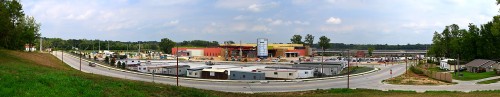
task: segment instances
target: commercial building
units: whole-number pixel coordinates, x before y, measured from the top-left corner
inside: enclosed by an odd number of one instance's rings
[[[234,58],[238,58],[240,55],[244,58],[257,58],[257,44],[253,43],[250,43],[246,44],[222,44],[218,47],[204,48],[172,48],[172,54],[175,55],[178,53],[182,56],[204,56],[219,57],[223,57],[227,59]],[[268,44],[268,57],[292,57],[307,56],[313,53],[309,46],[305,46],[302,44]]]
[[[317,75],[321,75],[322,72],[322,74],[327,76],[336,75],[340,74],[343,69],[346,68],[347,64],[347,62],[345,61],[333,61],[328,62],[305,62],[294,64],[293,67],[298,68],[306,68],[313,69],[315,74]],[[324,65],[321,65],[322,64]]]

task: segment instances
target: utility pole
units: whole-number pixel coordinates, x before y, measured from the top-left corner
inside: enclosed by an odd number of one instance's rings
[[[80,50],[79,54],[80,56],[79,65],[80,63],[80,68],[79,68],[81,72],[81,66],[82,62],[81,64],[82,59],[82,55]]]
[[[323,69],[324,60],[323,58],[324,56],[325,50],[323,46],[322,48],[323,52],[322,51],[321,60],[321,76],[325,75],[324,74],[324,69],[323,71],[324,67]]]
[[[152,82],[154,83],[155,72],[156,70],[157,69],[153,70],[152,77],[153,77],[153,81]]]
[[[457,56],[458,54],[457,63],[455,66],[455,72],[456,70],[455,75],[457,75],[457,71],[458,73],[460,69],[456,67],[458,66],[456,65],[460,65],[459,60],[460,58],[458,53]]]
[[[405,55],[404,53],[406,66],[405,68],[405,72],[406,74],[404,75],[409,75],[407,74],[408,72],[407,73],[408,67],[408,59],[406,54],[407,54],[405,50]]]
[[[40,39],[40,50],[39,48],[40,52],[43,51],[42,48],[42,42],[43,40],[41,36]]]
[[[109,48],[110,44],[109,46],[110,41],[109,43],[110,40],[107,40],[108,44],[107,42],[108,47],[107,47],[109,52],[110,49]]]
[[[350,52],[351,51],[347,50],[348,56],[347,55],[348,59],[347,70],[348,70],[347,81],[347,87],[349,90],[349,82],[350,76],[349,78],[350,72],[349,68],[350,70]]]
[[[240,44],[239,51],[240,49],[239,54],[239,61],[243,60],[242,59],[242,43],[240,39]]]
[[[98,46],[99,44],[98,49],[99,50],[98,53],[100,52],[100,46],[101,48],[100,44],[100,40],[98,40]]]
[[[64,65],[63,56],[64,50],[61,50],[61,61]]]
[[[177,82],[177,86],[179,86],[179,47],[176,43],[175,48],[176,46],[175,52],[175,56],[176,58],[174,59],[177,59],[177,69],[176,72],[177,70],[176,76],[177,74],[176,78]]]

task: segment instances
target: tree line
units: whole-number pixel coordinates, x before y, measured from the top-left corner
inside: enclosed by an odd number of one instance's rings
[[[493,20],[479,26],[471,23],[468,25],[468,29],[460,29],[459,25],[453,24],[445,27],[445,29],[440,33],[436,31],[433,36],[433,44],[428,52],[429,54],[439,58],[441,57],[450,58],[460,58],[460,60],[470,61],[474,59],[491,59],[496,60],[500,59],[500,15],[498,15],[493,17]],[[497,6],[500,2],[500,0],[497,0]]]
[[[320,41],[316,44],[314,44],[314,36],[310,34],[307,34],[304,41],[302,41],[302,36],[300,35],[293,35],[291,39],[290,38],[291,43],[298,44],[302,44],[310,46],[314,48],[320,48],[338,50],[348,50],[346,49],[363,50],[374,49],[381,50],[427,50],[430,46],[430,44],[415,44],[399,45],[375,44],[354,44],[334,43],[330,43],[330,39],[325,36],[320,36]]]
[[[75,49],[77,48],[81,50],[108,50],[108,46],[109,46],[109,50],[127,50],[131,51],[138,50],[140,46],[141,51],[161,51],[165,53],[170,53],[171,48],[172,48],[177,45],[177,46],[186,47],[186,46],[191,47],[212,47],[217,46],[219,45],[217,41],[213,41],[195,40],[189,41],[175,42],[167,38],[163,38],[160,42],[156,41],[145,41],[127,42],[107,40],[100,40],[78,39],[69,39],[65,40],[60,38],[49,38],[43,37],[42,39],[43,47],[46,48],[51,48],[55,50],[62,50]],[[34,44],[39,45],[39,42]]]
[[[13,50],[23,50],[25,45],[27,44],[30,48],[34,46],[41,34],[37,32],[41,29],[40,28],[41,24],[36,22],[37,21],[33,18],[35,17],[25,15],[24,10],[23,12],[22,5],[16,0],[0,0],[0,48],[8,49]]]

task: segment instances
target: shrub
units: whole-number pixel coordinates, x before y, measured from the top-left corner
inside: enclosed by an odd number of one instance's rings
[[[410,68],[410,72],[411,71],[416,74],[424,74],[422,73],[424,72],[419,69],[413,66],[411,66]]]

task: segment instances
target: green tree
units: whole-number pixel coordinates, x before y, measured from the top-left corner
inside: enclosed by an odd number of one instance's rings
[[[311,46],[312,44],[313,46],[314,40],[314,36],[310,35],[312,34],[307,34],[305,37],[304,43],[307,45]]]
[[[161,51],[163,51],[165,53],[170,54],[172,49],[175,45],[176,43],[171,40],[167,38],[163,38],[159,44]]]
[[[302,36],[298,35],[293,35],[291,39],[290,39],[293,44],[303,44],[302,41]]]
[[[369,47],[371,48],[368,48],[368,53],[371,58],[373,53],[374,48],[373,47]]]
[[[323,51],[326,49],[330,48],[331,47],[330,40],[330,39],[325,36],[321,36],[319,39],[318,45],[319,44]]]
[[[235,44],[235,42],[233,41],[225,41],[224,44]]]

